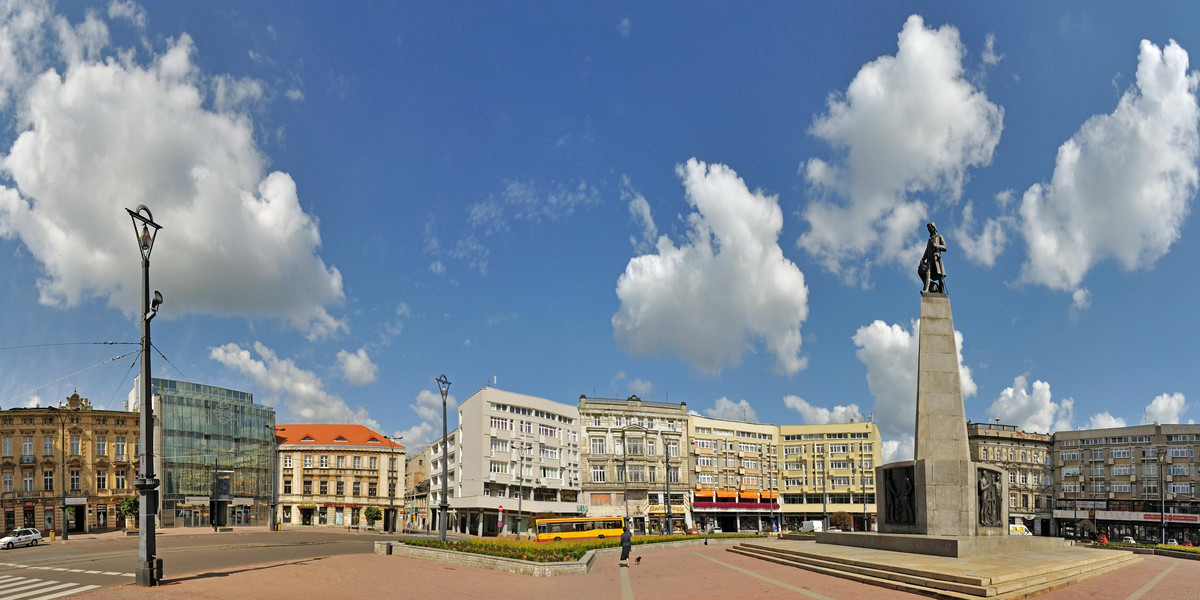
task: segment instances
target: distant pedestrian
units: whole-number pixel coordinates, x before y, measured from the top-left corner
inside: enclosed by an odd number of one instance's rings
[[[622,549],[621,553],[619,566],[623,567],[627,567],[627,561],[631,551],[631,534],[627,526],[625,527],[620,538],[620,544]]]

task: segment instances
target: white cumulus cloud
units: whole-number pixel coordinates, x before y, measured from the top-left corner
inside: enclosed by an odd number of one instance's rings
[[[1182,418],[1187,408],[1184,395],[1180,393],[1162,394],[1154,398],[1144,411],[1141,420],[1141,424],[1157,423],[1162,424],[1177,424],[1183,422]]]
[[[337,363],[343,378],[348,382],[354,385],[367,385],[374,382],[376,378],[378,367],[370,358],[365,348],[361,348],[353,353],[342,350],[337,353]]]
[[[714,407],[703,410],[703,414],[709,417],[722,419],[756,423],[758,422],[758,418],[754,410],[744,398],[735,403],[726,397],[722,397],[714,401]]]
[[[815,118],[809,133],[829,143],[841,155],[833,163],[814,157],[800,167],[813,195],[802,214],[810,229],[797,240],[798,246],[848,283],[868,285],[870,264],[894,262],[914,269],[920,252],[921,223],[930,211],[923,201],[910,198],[917,192],[932,192],[951,202],[959,199],[968,168],[990,164],[1001,134],[1004,111],[968,80],[962,63],[965,52],[955,27],[927,28],[920,16],[912,15],[900,31],[896,56],[883,56],[863,66],[843,94],[830,94],[827,112]]]
[[[801,270],[784,256],[777,242],[784,220],[776,197],[750,190],[731,168],[718,164],[708,165],[693,158],[676,169],[685,187],[687,201],[697,211],[688,215],[689,230],[687,242],[677,247],[666,235],[659,237],[655,253],[634,257],[618,280],[616,292],[621,304],[612,321],[616,338],[627,351],[638,355],[674,353],[703,373],[718,373],[725,364],[736,366],[755,341],[760,341],[775,358],[778,371],[792,375],[806,366],[807,359],[801,356],[801,324],[808,318],[807,291]]]
[[[1095,414],[1091,417],[1085,429],[1099,429],[1125,427],[1126,423],[1123,418],[1115,417],[1107,411]]]
[[[1026,377],[1022,375],[1015,378],[1012,387],[1006,388],[987,410],[988,414],[999,419],[1002,423],[1015,425],[1021,430],[1030,432],[1049,433],[1060,430],[1070,430],[1074,412],[1074,400],[1070,398],[1057,402],[1053,401],[1049,383],[1037,380],[1033,384],[1031,393]]]
[[[1195,94],[1200,75],[1188,71],[1188,53],[1172,40],[1163,50],[1147,41],[1141,41],[1135,85],[1122,95],[1113,113],[1093,116],[1059,149],[1051,182],[1032,185],[1024,194],[1020,208],[1020,227],[1026,243],[1027,259],[1021,270],[1021,280],[1061,291],[1076,291],[1091,267],[1109,258],[1128,271],[1152,266],[1178,239],[1200,176],[1196,164],[1200,149],[1197,127],[1200,117]],[[1082,309],[1077,296],[1074,305]]]
[[[152,282],[167,298],[160,319],[191,313],[283,319],[315,340],[347,329],[326,310],[344,299],[341,274],[318,256],[321,240],[317,219],[303,211],[295,182],[286,172],[266,172],[267,160],[257,148],[249,106],[262,102],[261,83],[220,75],[207,77],[194,62],[195,47],[186,33],[171,41],[145,65],[134,61],[135,52],[107,48],[107,26],[92,13],[78,28],[67,25],[64,18],[33,12],[43,22],[32,24],[11,12],[0,26],[0,38],[21,44],[21,50],[0,48],[0,85],[15,102],[0,107],[18,109],[0,115],[15,138],[0,159],[0,236],[19,239],[41,265],[40,302],[55,306],[73,306],[97,298],[130,315],[140,309],[140,280],[133,226],[125,209],[147,205],[162,228],[154,247]],[[114,2],[115,16],[137,20],[136,4]],[[41,47],[45,56],[1,56],[6,52],[27,52]],[[51,66],[32,78],[21,69],[44,66],[38,59]]]
[[[325,390],[323,381],[313,372],[300,368],[290,359],[281,359],[272,350],[257,341],[253,346],[257,358],[248,350],[232,343],[210,349],[210,358],[233,370],[251,378],[259,389],[264,390],[263,403],[277,408],[303,422],[330,423],[358,423],[379,431],[379,423],[369,415],[364,407],[352,408],[341,398]]]
[[[854,421],[862,421],[862,415],[856,404],[834,406],[833,410],[813,405],[800,397],[793,395],[784,396],[784,402],[786,406],[800,413],[803,424],[814,424],[847,423]]]

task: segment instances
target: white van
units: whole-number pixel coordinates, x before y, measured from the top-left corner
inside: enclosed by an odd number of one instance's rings
[[[1009,530],[1009,535],[1019,535],[1032,536],[1032,534],[1025,525],[1021,524],[1011,524]]]

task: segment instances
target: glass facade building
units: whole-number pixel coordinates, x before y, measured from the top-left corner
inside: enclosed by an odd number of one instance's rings
[[[152,377],[152,393],[154,398],[156,473],[162,482],[160,518],[162,527],[211,526],[215,522],[220,526],[267,525],[270,506],[275,448],[275,416],[273,408],[254,404],[252,393],[189,382]],[[139,387],[137,382],[130,395],[131,405],[136,403]]]

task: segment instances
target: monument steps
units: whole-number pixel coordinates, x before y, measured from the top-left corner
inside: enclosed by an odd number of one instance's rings
[[[1136,562],[1141,558],[1129,552],[1078,550],[1054,554],[1031,553],[1022,560],[1042,565],[1034,568],[1024,564],[1020,569],[988,569],[977,560],[929,557],[914,561],[912,555],[882,551],[865,551],[851,550],[833,553],[813,546],[796,544],[786,546],[778,544],[742,543],[727,550],[732,552],[758,559],[879,586],[940,598],[960,600],[986,598],[994,600],[1018,600],[1055,590]],[[998,556],[988,559],[1002,566],[1008,557]]]

